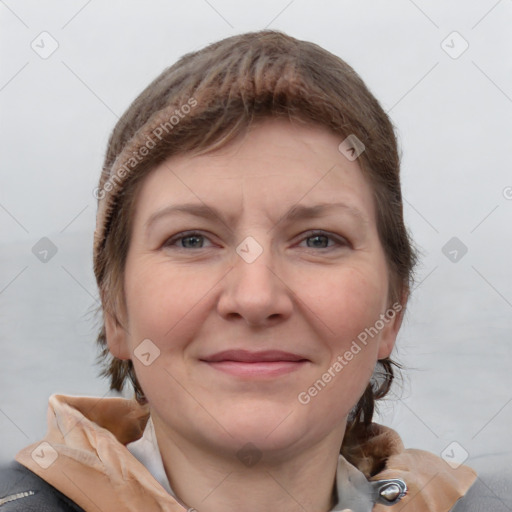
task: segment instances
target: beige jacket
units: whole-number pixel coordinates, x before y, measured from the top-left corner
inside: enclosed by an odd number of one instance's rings
[[[106,510],[131,512],[150,511],[183,512],[187,510],[163,488],[143,464],[131,454],[126,445],[141,438],[149,418],[148,408],[139,405],[136,401],[119,398],[99,398],[52,395],[49,400],[48,417],[48,432],[44,440],[26,447],[16,455],[16,460],[63,493],[86,511]],[[401,478],[407,485],[407,495],[394,506],[374,505],[373,512],[413,511],[418,512],[449,512],[459,498],[464,495],[476,479],[476,473],[469,467],[462,465],[455,469],[438,456],[422,450],[406,449],[397,433],[389,428],[374,424],[372,436],[364,441],[349,443],[346,454],[358,469],[371,480]],[[381,469],[371,477],[376,468]]]

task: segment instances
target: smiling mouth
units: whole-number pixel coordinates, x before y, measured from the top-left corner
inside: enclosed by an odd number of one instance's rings
[[[244,377],[273,377],[283,375],[298,370],[310,361],[306,358],[300,355],[281,351],[270,351],[252,352],[244,350],[228,350],[211,355],[201,359],[200,360],[215,369],[235,376]]]

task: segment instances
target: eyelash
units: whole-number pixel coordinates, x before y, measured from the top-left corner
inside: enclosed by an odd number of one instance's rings
[[[201,233],[197,231],[190,231],[188,232],[183,232],[171,237],[164,242],[163,247],[172,247],[176,244],[175,243],[186,238],[190,238],[195,236],[207,238],[206,236]],[[183,249],[187,250],[189,248],[181,247],[176,247],[179,249]]]
[[[347,247],[350,245],[347,239],[343,237],[336,235],[331,234],[321,230],[313,230],[306,233],[300,241],[306,240],[309,238],[313,238],[318,236],[325,237],[330,240],[334,241],[338,247]],[[336,247],[334,246],[330,246],[320,249],[328,249]]]
[[[319,237],[324,237],[335,242],[340,247],[347,247],[351,244],[343,237],[331,234],[321,230],[311,230],[313,231],[306,232],[300,241],[304,241],[310,238]],[[183,239],[195,237],[202,237],[208,240],[208,237],[199,231],[190,231],[188,232],[183,232],[171,237],[164,242],[163,247],[175,247],[176,243]],[[204,249],[208,247],[200,247],[196,249],[183,247],[176,247],[181,250],[191,250]],[[320,247],[324,250],[331,249],[335,246],[329,246],[327,247]],[[316,249],[313,247],[306,247],[309,249]]]

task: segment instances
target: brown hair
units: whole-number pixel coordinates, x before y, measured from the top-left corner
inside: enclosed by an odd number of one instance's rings
[[[340,136],[340,142],[349,135],[355,135],[365,146],[365,150],[358,158],[359,165],[372,185],[376,205],[378,233],[387,259],[390,275],[390,300],[402,301],[409,290],[415,255],[403,221],[403,210],[399,174],[399,155],[393,127],[387,115],[354,70],[341,59],[313,43],[298,40],[280,32],[267,30],[229,37],[183,57],[154,80],[135,100],[116,125],[109,141],[98,193],[100,199],[95,247],[94,269],[104,308],[119,320],[119,312],[124,310],[124,267],[129,247],[133,209],[140,183],[148,173],[169,156],[181,153],[199,154],[224,146],[256,121],[271,116],[320,125]],[[393,380],[393,360],[379,360],[373,378],[348,419],[347,432],[370,426],[376,400],[386,395]],[[98,337],[104,368],[102,374],[110,378],[111,389],[122,391],[127,379],[132,381],[137,398],[142,401],[144,396],[135,376],[131,361],[120,361],[109,354],[103,325]]]

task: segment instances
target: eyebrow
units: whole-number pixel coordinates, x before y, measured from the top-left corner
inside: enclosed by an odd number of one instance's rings
[[[176,214],[183,213],[197,217],[202,218],[216,220],[221,219],[224,223],[225,221],[222,214],[217,210],[204,204],[190,203],[183,203],[185,204],[170,205],[159,210],[153,213],[146,222],[145,225],[146,230],[150,230],[153,225],[159,220],[164,217],[171,216]]]
[[[342,209],[361,223],[368,224],[367,218],[360,210],[355,207],[341,202],[336,203],[321,203],[313,206],[297,205],[292,206],[276,223],[276,225],[282,222],[291,222],[320,217],[328,213],[334,209]],[[162,218],[182,213],[201,218],[216,220],[221,220],[224,224],[228,225],[227,220],[220,211],[213,207],[210,207],[205,204],[189,203],[170,205],[159,210],[153,213],[145,223],[146,230],[150,230],[155,223]]]
[[[368,222],[365,216],[360,210],[353,206],[342,202],[338,202],[336,203],[322,203],[312,206],[296,205],[289,209],[289,211],[275,224],[277,224],[283,221],[294,221],[320,217],[335,209],[342,209],[349,214],[365,224],[369,223]]]

